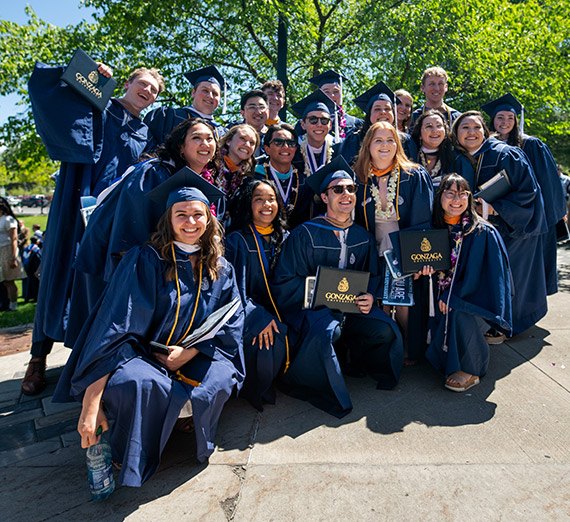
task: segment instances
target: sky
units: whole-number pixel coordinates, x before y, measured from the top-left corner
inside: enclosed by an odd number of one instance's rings
[[[0,20],[11,21],[19,24],[23,24],[27,23],[28,18],[25,12],[26,5],[31,6],[39,18],[54,25],[62,27],[69,25],[74,25],[78,23],[82,20],[90,20],[93,10],[90,8],[80,7],[80,0],[0,0]],[[8,116],[16,115],[21,110],[16,104],[20,98],[17,94],[4,97],[0,97],[0,125],[6,122]]]

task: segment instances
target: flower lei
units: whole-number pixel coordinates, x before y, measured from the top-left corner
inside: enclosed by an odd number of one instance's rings
[[[469,217],[465,214],[462,218],[461,222],[462,228],[455,236],[454,241],[455,243],[451,252],[451,268],[446,271],[439,271],[437,277],[438,288],[440,292],[450,287],[452,282],[459,255],[460,250],[463,239],[463,230],[471,224]]]
[[[308,177],[312,174],[308,158],[307,147],[307,136],[305,133],[301,138],[300,150],[304,161],[304,171],[307,177]],[[324,143],[326,159],[325,164],[327,164],[331,162],[333,151],[332,147],[333,141],[333,137],[329,134],[326,135]]]
[[[440,172],[441,170],[441,158],[438,157],[438,159],[431,171],[428,168],[428,162],[425,155],[424,151],[420,149],[419,154],[420,161],[422,165],[429,173],[432,178],[436,177]]]
[[[244,178],[246,166],[246,164],[239,165],[239,169],[232,174],[230,170],[227,166],[222,155],[221,167],[218,178],[219,182],[219,186],[224,190],[227,195],[233,195],[235,190],[240,186]]]
[[[200,174],[204,179],[210,183],[210,184],[215,185],[214,180],[214,173],[213,169],[208,169],[206,165],[202,170]],[[216,207],[213,203],[209,206],[213,216],[216,217],[217,213],[216,212]]]
[[[339,127],[339,137],[341,138],[345,138],[346,136],[345,130],[346,128],[346,123],[345,112],[342,106],[337,106],[339,107],[337,113],[338,113]]]
[[[382,203],[379,189],[375,183],[371,181],[370,186],[370,190],[375,203],[375,214],[381,219],[386,220],[390,218],[394,210],[394,203],[399,175],[399,167],[394,167],[389,175],[389,179],[387,189],[387,205],[385,210],[382,209]],[[373,180],[374,176],[370,167],[368,177]]]

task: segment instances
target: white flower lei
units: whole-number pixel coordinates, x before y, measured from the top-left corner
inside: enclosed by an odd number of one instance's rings
[[[386,220],[390,218],[394,209],[394,202],[396,194],[399,171],[398,167],[394,167],[389,176],[390,176],[387,188],[387,206],[385,210],[382,209],[382,201],[381,201],[379,189],[374,182],[374,177],[371,167],[369,171],[369,178],[371,181],[370,186],[370,190],[375,203],[375,214],[381,219]]]
[[[312,174],[307,155],[307,136],[306,134],[301,137],[300,150],[305,164],[304,171],[306,176],[308,177]],[[331,162],[333,151],[332,147],[333,143],[333,136],[329,134],[326,135],[324,143],[326,158],[325,165]]]

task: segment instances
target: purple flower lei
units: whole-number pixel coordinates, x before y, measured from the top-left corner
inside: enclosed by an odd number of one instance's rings
[[[342,106],[339,106],[338,112],[339,124],[339,134],[340,138],[345,138],[346,136],[345,130],[346,126],[346,121],[345,114],[344,110]]]
[[[451,268],[447,271],[439,271],[437,277],[438,288],[440,292],[450,287],[452,282],[464,234],[465,228],[469,227],[471,223],[468,215],[464,214],[461,220],[462,229],[456,235],[454,239],[455,244],[451,251]]]

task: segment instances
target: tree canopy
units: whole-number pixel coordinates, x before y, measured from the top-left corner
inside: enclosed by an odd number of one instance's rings
[[[0,95],[17,92],[25,96],[27,80],[36,61],[54,64],[65,64],[79,45],[94,57],[111,65],[120,84],[132,69],[141,65],[159,67],[167,80],[167,90],[161,97],[161,103],[180,105],[190,102],[190,86],[181,72],[211,64],[219,66],[229,84],[230,115],[238,113],[240,93],[276,77],[278,16],[282,13],[288,25],[288,102],[292,103],[312,90],[307,78],[331,67],[349,77],[348,101],[381,79],[394,89],[402,87],[410,91],[418,103],[422,101],[419,80],[425,67],[439,65],[448,71],[450,78],[447,101],[458,110],[479,108],[484,102],[510,91],[526,106],[526,131],[545,139],[565,166],[570,164],[570,155],[563,156],[570,143],[570,2],[566,0],[465,0],[461,3],[451,0],[228,0],[85,0],[84,4],[95,8],[94,23],[58,28],[41,21],[28,7],[29,21],[23,25],[0,21],[0,53],[4,56],[0,73]],[[9,150],[2,157],[14,171],[24,167],[18,161],[41,163],[48,158],[34,130],[25,103],[22,115],[11,118],[0,130],[0,143]],[[359,115],[359,110],[347,101],[348,112]]]

